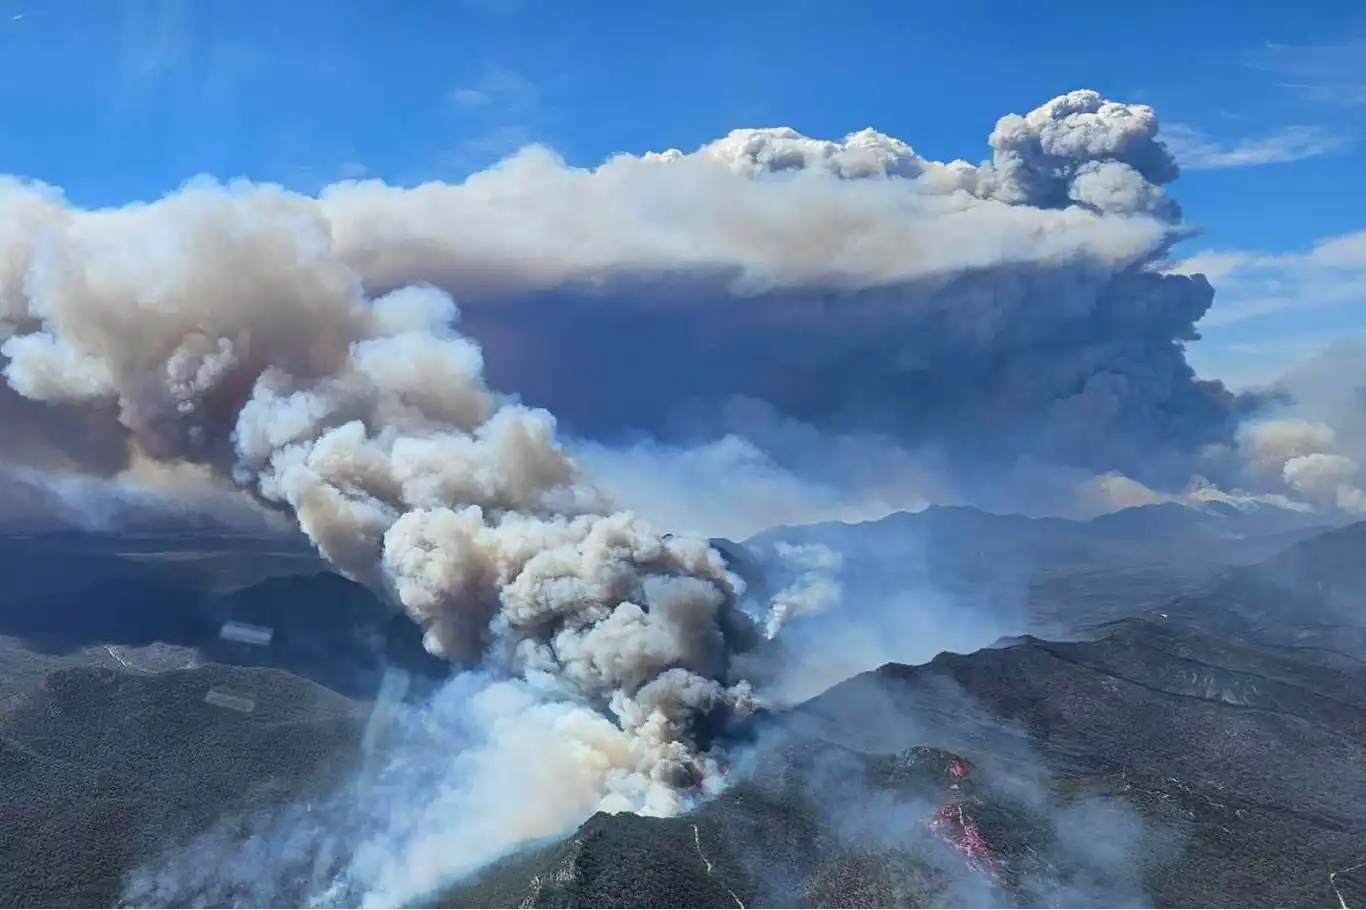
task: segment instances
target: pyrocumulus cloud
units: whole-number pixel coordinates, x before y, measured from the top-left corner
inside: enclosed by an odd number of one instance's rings
[[[1233,406],[1221,385],[1197,381],[1182,352],[1214,294],[1204,278],[1162,273],[1158,267],[1183,228],[1166,186],[1178,175],[1152,110],[1078,90],[996,124],[986,163],[936,162],[871,129],[828,143],[784,129],[741,130],[696,151],[617,156],[593,169],[573,168],[546,149],[532,148],[462,183],[399,188],[374,181],[337,183],[313,199],[269,184],[196,182],[153,203],[87,212],[45,185],[0,179],[0,334],[8,384],[38,423],[55,413],[115,451],[110,473],[138,460],[199,466],[290,515],[337,569],[390,594],[421,627],[431,651],[517,683],[482,698],[490,749],[513,742],[520,754],[556,743],[580,765],[555,809],[524,830],[548,834],[598,806],[674,812],[692,782],[714,780],[719,766],[701,731],[752,705],[748,684],[732,678],[728,663],[741,624],[727,567],[705,540],[664,535],[613,502],[558,442],[554,413],[579,434],[715,432],[758,406],[814,432],[841,426],[946,452],[1122,472],[1148,483],[1184,482],[1200,448],[1233,440]],[[839,595],[819,579],[833,557],[801,552],[811,570],[773,606],[770,629]],[[50,432],[33,445],[74,452],[71,432]],[[1288,483],[1335,470],[1318,463],[1286,473]],[[439,842],[414,836],[427,863],[444,854]]]

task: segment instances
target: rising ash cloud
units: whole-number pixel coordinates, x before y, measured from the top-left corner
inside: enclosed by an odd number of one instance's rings
[[[696,151],[619,155],[592,169],[571,168],[547,149],[532,148],[462,183],[399,188],[372,181],[337,183],[314,200],[270,186],[196,184],[151,205],[86,213],[67,205],[54,190],[12,180],[0,186],[11,229],[0,234],[0,316],[23,331],[45,319],[65,336],[78,309],[131,325],[127,312],[192,289],[216,309],[245,306],[228,287],[192,287],[181,262],[210,262],[243,294],[293,296],[300,283],[251,286],[265,256],[279,270],[325,260],[339,282],[355,281],[371,295],[422,282],[445,289],[460,303],[462,329],[482,344],[490,383],[554,412],[568,430],[602,439],[644,430],[665,438],[735,431],[736,400],[758,399],[816,428],[879,432],[911,445],[1003,463],[1022,457],[1099,472],[1116,470],[1158,487],[1184,484],[1200,448],[1232,439],[1234,403],[1220,384],[1195,378],[1182,352],[1214,296],[1204,278],[1155,271],[1182,230],[1179,209],[1165,188],[1179,174],[1152,109],[1078,90],[999,122],[989,136],[990,161],[928,161],[902,141],[866,129],[836,142],[809,139],[787,129],[739,130]],[[280,233],[272,250],[232,266],[228,260],[268,230]],[[56,371],[77,346],[48,349],[44,368]],[[163,269],[156,291],[131,274]],[[160,354],[135,368],[154,372],[166,366]]]
[[[735,431],[735,399],[761,399],[786,416],[827,429],[882,432],[909,444],[1007,463],[1019,456],[1096,471],[1117,470],[1153,485],[1184,484],[1200,447],[1229,441],[1235,423],[1231,396],[1217,383],[1197,380],[1182,349],[1214,299],[1203,278],[1154,271],[1182,230],[1179,210],[1164,188],[1179,175],[1150,107],[1110,103],[1093,92],[1072,92],[1022,116],[1004,117],[989,138],[991,160],[979,165],[927,161],[905,143],[868,129],[831,143],[783,129],[739,130],[694,152],[615,157],[594,170],[572,169],[545,150],[531,150],[459,186],[432,184],[405,191],[373,182],[335,186],[322,197],[340,253],[376,288],[426,280],[451,291],[463,304],[464,325],[484,344],[491,381],[546,406],[576,431],[601,438],[636,428],[667,436]]]

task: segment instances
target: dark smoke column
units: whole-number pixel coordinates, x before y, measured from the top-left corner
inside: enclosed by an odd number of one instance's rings
[[[1231,438],[1231,400],[1221,385],[1197,380],[1183,353],[1214,293],[1204,278],[1161,274],[1156,270],[1181,230],[1179,207],[1165,189],[1179,174],[1150,107],[1109,102],[1093,91],[1076,91],[1028,113],[1001,118],[990,137],[991,159],[981,164],[930,162],[901,141],[865,129],[837,143],[810,139],[786,129],[740,130],[695,152],[617,158],[587,173],[530,154],[480,179],[478,201],[466,187],[411,191],[456,219],[522,198],[541,202],[536,224],[509,211],[481,262],[451,246],[446,225],[409,220],[410,196],[370,185],[339,189],[327,201],[333,213],[411,233],[432,255],[374,249],[368,236],[340,235],[342,247],[380,287],[421,277],[447,288],[462,302],[464,326],[485,345],[491,381],[551,410],[574,431],[602,437],[626,431],[747,430],[745,398],[767,401],[781,414],[829,428],[887,431],[913,446],[935,446],[955,458],[1035,459],[1101,471],[1119,470],[1152,483],[1187,481],[1194,452]]]

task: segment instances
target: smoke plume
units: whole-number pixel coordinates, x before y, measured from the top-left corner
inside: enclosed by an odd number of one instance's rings
[[[1332,347],[1290,372],[1278,382],[1271,395],[1266,396],[1273,404],[1260,418],[1241,427],[1237,447],[1252,483],[1270,487],[1330,512],[1337,511],[1356,518],[1366,514],[1366,385],[1366,351],[1356,344],[1341,344]]]
[[[1151,109],[1076,91],[996,124],[987,163],[938,163],[871,129],[828,143],[784,129],[740,130],[695,152],[617,156],[593,169],[575,168],[535,147],[461,183],[398,188],[375,181],[337,183],[313,199],[272,185],[195,181],[153,203],[90,211],[69,204],[50,186],[0,179],[0,317],[7,384],[46,428],[64,420],[109,448],[101,472],[143,461],[203,469],[291,516],[338,570],[388,593],[423,629],[429,650],[518,683],[540,708],[508,708],[529,723],[548,723],[594,771],[578,775],[590,792],[539,832],[599,805],[667,813],[681,805],[680,785],[719,772],[704,731],[752,703],[749,687],[730,674],[736,595],[722,557],[703,540],[664,535],[614,502],[558,441],[554,412],[580,435],[723,433],[760,407],[817,433],[838,426],[938,450],[953,463],[1022,459],[1124,473],[1152,484],[1186,481],[1196,451],[1232,439],[1233,407],[1221,385],[1197,381],[1182,352],[1214,293],[1203,277],[1163,274],[1156,268],[1183,228],[1165,186],[1178,175]],[[834,596],[812,576],[779,598],[770,628]],[[40,437],[48,448],[75,453],[66,430]]]
[[[425,282],[460,300],[464,330],[481,342],[491,383],[549,409],[579,433],[725,431],[728,401],[758,399],[812,425],[873,428],[922,445],[1005,461],[1022,455],[1096,471],[1117,470],[1150,484],[1186,483],[1191,454],[1207,443],[1229,441],[1234,423],[1223,387],[1195,379],[1182,354],[1214,292],[1200,276],[1160,274],[1154,269],[1181,231],[1178,209],[1164,189],[1178,174],[1151,110],[1079,90],[997,124],[985,164],[932,162],[901,141],[865,129],[838,142],[813,140],[786,129],[741,130],[691,153],[619,155],[594,169],[572,168],[546,149],[532,148],[462,183],[396,187],[373,180],[335,184],[314,200],[268,186],[195,184],[151,205],[88,213],[65,205],[55,190],[11,180],[0,189],[12,226],[0,240],[0,294],[6,319],[22,327],[47,321],[49,330],[14,342],[19,389],[43,398],[44,376],[65,372],[64,400],[106,401],[108,380],[168,367],[184,374],[123,402],[122,423],[168,454],[191,440],[166,440],[193,422],[160,417],[183,399],[205,413],[246,395],[212,376],[224,358],[243,358],[229,373],[237,383],[273,364],[311,378],[327,374],[355,337],[363,297]],[[93,356],[85,337],[97,323],[147,355],[114,363]],[[189,325],[189,312],[232,312]],[[119,316],[133,300],[147,319]],[[168,334],[141,339],[145,321]]]
[[[1178,175],[1149,107],[1110,103],[1093,92],[1073,92],[1025,116],[1004,117],[990,137],[992,159],[981,165],[926,160],[904,143],[866,129],[837,143],[809,139],[789,130],[741,130],[694,152],[617,156],[594,170],[573,169],[544,149],[532,149],[462,184],[398,189],[372,181],[334,186],[321,197],[341,255],[380,290],[422,279],[460,298],[469,330],[485,344],[491,380],[553,410],[571,429],[600,436],[634,428],[674,434],[740,432],[728,403],[758,398],[786,416],[820,426],[875,430],[963,455],[990,451],[997,462],[1025,455],[1052,463],[1121,471],[1150,483],[1186,482],[1190,453],[1233,432],[1223,387],[1195,380],[1181,350],[1214,296],[1204,279],[1153,271],[1182,229],[1164,186]]]

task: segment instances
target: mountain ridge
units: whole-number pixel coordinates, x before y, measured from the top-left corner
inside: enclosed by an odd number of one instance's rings
[[[524,847],[481,873],[429,896],[432,905],[633,906],[1026,905],[1335,905],[1327,874],[1366,852],[1366,690],[1366,661],[1306,648],[1294,634],[1309,609],[1350,609],[1356,601],[1317,602],[1358,590],[1364,523],[1321,533],[1253,566],[1224,566],[1210,584],[1133,614],[1116,616],[1061,640],[1027,632],[962,653],[943,649],[913,663],[891,661],[843,680],[788,710],[765,712],[722,734],[732,784],[687,815],[664,819],[597,815],[566,837]],[[12,783],[0,811],[0,843],[18,877],[0,878],[0,901],[14,905],[115,903],[136,871],[140,905],[299,903],[320,876],[345,860],[356,818],[339,798],[358,765],[370,690],[353,682],[405,658],[351,633],[417,628],[357,584],[324,572],[273,579],[198,595],[214,644],[194,667],[156,672],[78,666],[48,675],[43,688],[19,694],[0,714],[0,755]],[[247,856],[256,812],[290,812],[331,790],[297,826],[311,839],[269,878],[249,861],[206,877],[204,856]],[[219,641],[215,624],[228,618],[273,627],[270,648]],[[246,714],[205,702],[215,687],[253,704]],[[1250,610],[1242,588],[1227,594],[1227,578],[1271,594]],[[1304,595],[1295,612],[1276,611],[1287,590]],[[338,640],[317,637],[314,627],[331,622]],[[309,659],[345,657],[308,673]],[[328,679],[328,673],[351,674],[353,689]],[[1104,853],[1104,830],[1124,851]],[[187,844],[204,853],[166,854]],[[71,596],[99,590],[82,581]],[[214,663],[216,652],[243,665]]]

